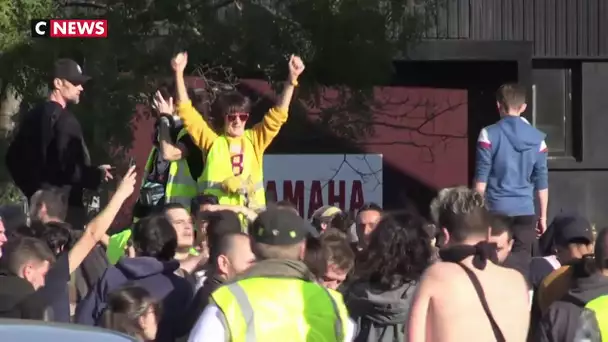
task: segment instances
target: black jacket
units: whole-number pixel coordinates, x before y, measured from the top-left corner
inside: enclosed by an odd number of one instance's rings
[[[34,289],[30,283],[20,277],[6,273],[0,272],[0,317],[4,318],[25,319],[42,320],[44,315],[44,311],[48,303],[36,297]]]
[[[202,287],[198,290],[187,312],[186,317],[186,324],[188,332],[193,328],[197,321],[199,317],[202,313],[209,303],[212,293],[224,284],[224,280],[218,276],[214,274],[210,274],[205,280]]]
[[[95,166],[91,166],[89,153],[83,138],[82,128],[74,115],[54,101],[46,101],[25,114],[18,126],[17,133],[7,153],[6,162],[14,181],[28,198],[45,184],[68,188],[70,191],[69,204],[82,206],[82,196],[83,188],[96,189],[100,185],[102,178],[102,172]]]
[[[574,281],[574,286],[569,290],[568,294],[558,301],[554,302],[543,316],[536,330],[536,334],[535,341],[544,342],[573,342],[581,313],[585,307],[580,304],[586,303],[600,296],[608,294],[608,277],[598,273],[591,276],[583,278],[579,278]]]

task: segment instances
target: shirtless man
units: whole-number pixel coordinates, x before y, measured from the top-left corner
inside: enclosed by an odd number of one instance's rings
[[[443,189],[430,206],[447,244],[440,253],[442,260],[429,267],[422,278],[412,305],[406,333],[410,342],[442,341],[475,342],[501,341],[500,334],[504,336],[503,341],[524,342],[528,332],[530,304],[526,282],[519,272],[496,265],[491,259],[496,260],[496,253],[487,242],[489,219],[482,195],[464,187]],[[497,324],[499,331],[495,333],[471,281],[461,266],[457,262],[471,270],[479,280],[484,291],[490,312]],[[456,257],[449,252],[457,249],[469,251]],[[481,253],[477,246],[485,246],[486,253]]]

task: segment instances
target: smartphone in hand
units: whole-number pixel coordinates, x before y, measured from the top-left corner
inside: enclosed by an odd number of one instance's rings
[[[136,162],[134,158],[132,157],[130,157],[129,162],[129,169],[133,167],[134,166],[136,166]]]

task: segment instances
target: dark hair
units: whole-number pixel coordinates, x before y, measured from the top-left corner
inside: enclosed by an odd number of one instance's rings
[[[107,308],[103,311],[101,322],[103,327],[132,336],[136,336],[142,333],[142,329],[139,323],[139,318],[146,314],[150,307],[154,308],[157,318],[160,314],[160,307],[149,292],[145,288],[132,285],[126,285],[109,293],[107,297]]]
[[[524,87],[518,84],[511,83],[502,85],[498,90],[496,95],[497,101],[505,110],[509,110],[516,109],[520,107],[526,103],[526,91]]]
[[[65,189],[57,187],[47,187],[37,191],[30,199],[30,213],[33,219],[37,218],[42,207],[44,204],[48,215],[63,221],[66,219],[68,208],[68,193]]]
[[[219,204],[219,200],[217,196],[208,194],[197,195],[193,200],[193,204],[197,205],[195,206],[207,205],[205,204],[214,205]],[[198,211],[198,206],[195,210]]]
[[[339,269],[348,272],[350,272],[354,265],[355,261],[355,255],[348,240],[348,238],[344,232],[336,228],[329,228],[321,237],[321,243],[327,252],[327,262],[335,265]]]
[[[178,209],[187,210],[182,204],[178,203],[165,203],[162,207],[162,213],[169,221],[170,219],[168,215],[169,211]]]
[[[226,91],[218,94],[217,97],[211,106],[212,115],[214,119],[223,119],[223,117],[227,115],[241,112],[248,113],[251,111],[251,102],[249,98],[243,95],[237,91]]]
[[[299,212],[297,206],[292,202],[288,200],[282,200],[274,203],[275,206],[279,208],[286,209],[290,209],[299,214]]]
[[[203,218],[208,222],[206,230],[206,233],[208,237],[224,235],[225,234],[238,233],[242,232],[241,222],[238,216],[235,212],[228,210],[221,210],[217,211],[211,212],[206,212]]]
[[[601,269],[608,269],[608,228],[602,228],[597,235],[595,243],[594,252],[596,260],[598,265],[597,266]]]
[[[306,248],[304,257],[303,261],[311,272],[316,278],[320,279],[324,276],[327,271],[328,251],[323,245],[320,239],[318,238],[309,237],[306,241]]]
[[[428,265],[432,255],[430,240],[424,230],[424,221],[420,218],[408,213],[395,216],[386,216],[382,218],[371,235],[369,245],[359,256],[355,264],[355,275],[358,279],[375,284],[386,290],[399,287],[406,283],[418,280]]]
[[[432,240],[432,239],[436,238],[439,232],[435,224],[428,222],[427,221],[424,225],[424,230],[428,237],[428,238]]]
[[[349,238],[348,237],[347,233],[339,229],[332,227],[330,227],[324,231],[321,235],[321,239],[327,240],[331,240],[342,239],[346,240]]]
[[[217,267],[217,258],[222,255],[226,255],[233,247],[234,243],[234,238],[237,236],[243,236],[249,238],[248,234],[241,232],[227,232],[227,233],[216,235],[211,235],[208,241],[209,255],[209,259],[212,267]]]
[[[383,211],[382,207],[379,205],[373,202],[369,202],[369,203],[362,204],[364,205],[357,211],[357,216],[361,213],[367,211],[376,211],[380,213],[384,212]]]
[[[178,203],[165,203],[163,206],[163,213],[166,214],[169,210],[178,209],[182,209],[186,210],[186,209],[182,204]]]
[[[15,230],[19,227],[27,224],[27,216],[23,209],[23,207],[19,205],[4,205],[0,207],[0,217],[7,233],[10,233]]]
[[[38,221],[33,221],[31,225],[24,224],[19,226],[13,231],[11,232],[11,236],[16,238],[19,237],[36,237],[36,234],[32,228],[32,227],[36,227],[35,223]]]
[[[47,261],[51,263],[55,262],[55,257],[53,253],[43,241],[32,237],[17,237],[16,239],[10,240],[2,247],[3,253],[0,263],[5,269],[14,274],[18,274],[20,269],[28,262],[34,261],[39,262]]]
[[[219,200],[217,196],[213,195],[206,194],[202,194],[192,198],[191,203],[191,212],[196,218],[200,213],[200,206],[205,205],[215,205],[219,204]]]
[[[513,234],[511,228],[513,223],[513,219],[506,215],[494,213],[490,213],[490,218],[491,236],[499,236],[506,232],[508,235],[509,239],[512,239]]]
[[[31,225],[31,230],[34,235],[33,236],[45,242],[54,254],[62,250],[71,245],[72,240],[71,229],[71,224],[60,222],[51,222],[43,223],[39,221],[34,221]]]
[[[153,214],[138,221],[134,224],[132,233],[133,245],[138,256],[146,256],[153,257],[162,261],[168,261],[174,258],[177,247],[177,237],[176,232],[172,225],[163,215]]]

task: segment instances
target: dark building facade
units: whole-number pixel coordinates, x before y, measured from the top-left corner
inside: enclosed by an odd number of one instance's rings
[[[530,90],[526,118],[546,133],[550,154],[550,217],[562,212],[575,211],[586,215],[600,228],[608,223],[608,210],[604,210],[604,203],[608,201],[608,0],[445,0],[424,40],[409,48],[397,66],[396,85],[465,88],[468,94],[469,177],[473,176],[475,142],[481,128],[498,120],[495,103],[494,92],[502,83],[516,81],[525,85]]]

